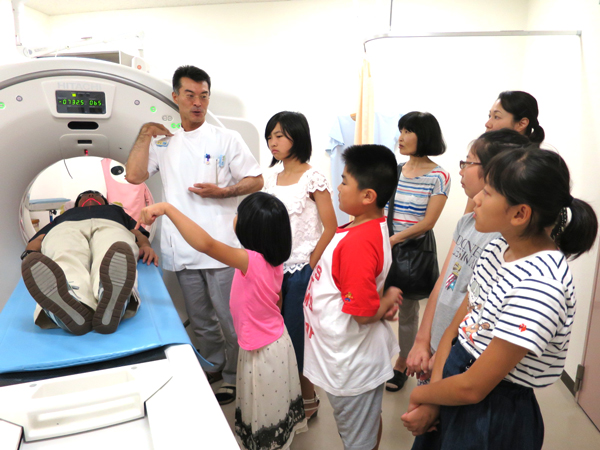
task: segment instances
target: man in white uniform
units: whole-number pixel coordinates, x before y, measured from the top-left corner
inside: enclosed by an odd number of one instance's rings
[[[238,132],[217,127],[205,122],[210,96],[211,81],[207,73],[193,66],[182,66],[177,69],[173,77],[173,99],[179,107],[182,127],[173,134],[160,123],[148,123],[143,125],[131,151],[126,166],[127,180],[135,185],[141,183],[160,170],[163,186],[163,197],[210,233],[213,238],[232,246],[240,246],[232,227],[237,207],[237,197],[260,190],[263,185],[262,171]],[[239,349],[229,306],[229,296],[234,270],[192,248],[188,245],[167,217],[162,222],[161,248],[164,268],[176,272],[183,293],[190,322],[197,337],[203,357],[215,365],[215,372],[208,375],[214,380],[223,378],[223,383],[216,396],[222,405],[235,401],[236,366]]]

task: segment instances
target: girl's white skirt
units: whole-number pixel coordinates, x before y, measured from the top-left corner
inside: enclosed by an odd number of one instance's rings
[[[244,448],[251,450],[263,450],[288,449],[296,433],[306,431],[307,429],[296,359],[291,340],[285,328],[283,335],[275,342],[257,350],[247,351],[240,348],[237,369],[235,428],[238,441]]]

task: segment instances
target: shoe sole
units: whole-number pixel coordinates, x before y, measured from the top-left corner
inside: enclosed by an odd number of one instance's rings
[[[391,385],[386,383],[385,389],[389,392],[397,392],[402,389],[396,385]]]
[[[75,335],[82,335],[88,333],[92,328],[93,311],[71,296],[66,278],[62,269],[51,259],[40,253],[32,253],[24,259],[22,266],[22,274],[24,282],[33,299],[44,309],[49,311],[62,321],[69,331]]]
[[[124,242],[116,242],[109,248],[102,261],[100,267],[100,280],[104,289],[103,295],[98,304],[92,322],[94,331],[103,334],[109,334],[115,332],[120,322],[125,304],[131,294],[135,282],[136,266],[136,262],[130,246]]]

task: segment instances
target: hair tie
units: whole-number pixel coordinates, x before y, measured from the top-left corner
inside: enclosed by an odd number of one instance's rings
[[[551,238],[556,241],[557,241],[566,229],[567,225],[570,221],[569,212],[567,207],[563,207],[560,211],[557,218],[553,229],[551,233]]]
[[[566,208],[570,207],[572,203],[574,198],[569,194],[567,201],[565,205]]]

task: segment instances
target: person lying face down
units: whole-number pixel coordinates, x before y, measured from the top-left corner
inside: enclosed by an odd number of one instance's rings
[[[158,257],[150,245],[148,232],[142,228],[135,230],[136,222],[120,206],[109,204],[100,192],[90,190],[81,193],[75,202],[75,207],[66,211],[43,228],[31,239],[22,255],[22,276],[27,289],[37,304],[34,316],[35,324],[45,329],[58,327],[75,335],[83,335],[92,330],[104,334],[115,333],[122,318],[133,317],[141,304],[135,288],[137,279],[136,254],[146,263],[158,265]]]

